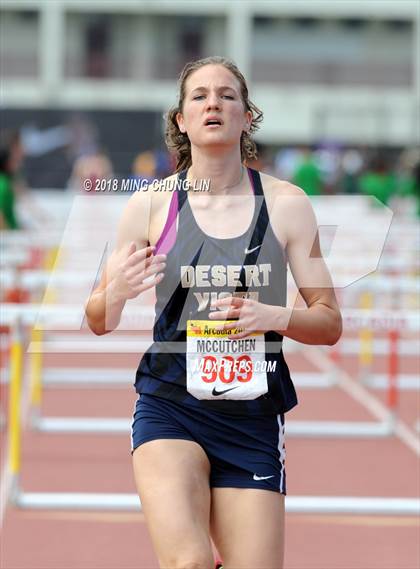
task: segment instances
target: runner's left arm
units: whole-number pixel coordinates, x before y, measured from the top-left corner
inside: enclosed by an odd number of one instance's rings
[[[341,336],[342,328],[342,320],[335,294],[331,277],[321,252],[317,222],[310,200],[303,191],[296,187],[292,187],[294,192],[288,197],[288,221],[282,220],[287,224],[286,228],[287,240],[286,251],[291,272],[298,288],[306,304],[306,308],[283,308],[279,314],[279,321],[283,320],[278,330],[282,334],[304,344],[332,345],[336,343]]]
[[[275,231],[280,227],[286,234],[286,251],[290,268],[300,293],[306,304],[306,308],[287,307],[268,305],[249,298],[229,297],[216,300],[212,304],[212,308],[218,308],[218,312],[211,312],[208,317],[213,320],[225,320],[220,327],[226,330],[241,329],[230,335],[231,339],[244,338],[256,331],[263,332],[274,330],[283,335],[305,344],[332,345],[338,341],[342,330],[342,322],[330,275],[321,253],[316,219],[310,201],[304,192],[295,186],[289,184],[287,194],[279,196],[275,209],[272,224]]]

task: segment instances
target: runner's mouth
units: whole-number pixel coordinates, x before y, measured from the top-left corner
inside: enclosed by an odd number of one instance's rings
[[[221,120],[216,118],[210,118],[205,121],[204,125],[209,127],[213,127],[222,126],[222,124],[223,124]]]

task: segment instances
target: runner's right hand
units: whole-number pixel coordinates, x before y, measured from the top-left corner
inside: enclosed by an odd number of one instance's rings
[[[146,290],[152,288],[162,280],[164,275],[162,272],[166,266],[166,254],[153,255],[155,247],[150,246],[136,251],[136,244],[131,242],[128,249],[124,248],[119,254],[117,260],[116,269],[110,284],[111,292],[114,299],[118,301],[123,301],[134,298]]]

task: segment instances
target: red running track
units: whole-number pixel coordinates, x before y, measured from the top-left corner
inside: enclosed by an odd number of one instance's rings
[[[142,513],[41,511],[20,510],[9,506],[4,521],[0,565],[2,569],[153,569],[157,567]],[[397,437],[378,440],[289,439],[287,443],[287,475],[289,495],[418,497],[420,474],[418,456]],[[392,516],[322,515],[287,514],[285,569],[416,569],[420,568],[419,520],[412,517]],[[131,467],[129,436],[78,435],[59,435],[39,433],[26,429],[23,438],[23,461],[21,485],[27,492],[135,492]],[[136,397],[132,389],[124,387],[100,389],[49,388],[45,390],[42,411],[43,416],[89,416],[130,417]],[[286,420],[375,420],[367,410],[337,387],[326,391],[300,390],[300,406],[287,415]],[[117,367],[136,366],[137,355],[86,354],[81,356],[53,355],[46,357],[46,366],[64,365]],[[418,393],[404,392],[400,398],[399,416],[410,428],[418,410]],[[287,357],[292,370],[317,372],[311,362],[302,357],[302,353]],[[357,365],[354,358],[345,358],[342,365],[355,376]],[[403,365],[406,372],[414,371],[416,363],[408,357]],[[383,362],[378,357],[373,370],[382,371]],[[376,397],[383,399],[385,394],[375,392]]]

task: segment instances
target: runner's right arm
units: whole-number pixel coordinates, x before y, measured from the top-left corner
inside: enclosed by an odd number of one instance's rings
[[[103,335],[115,329],[120,322],[121,314],[127,300],[134,298],[146,290],[150,289],[163,279],[163,272],[166,255],[153,255],[154,247],[147,246],[149,239],[149,229],[151,205],[151,197],[149,192],[136,192],[130,199],[123,213],[118,227],[116,248],[111,255],[102,274],[99,285],[93,292],[86,305],[86,314],[89,327],[96,335]],[[148,277],[152,277],[148,282],[144,282]]]

